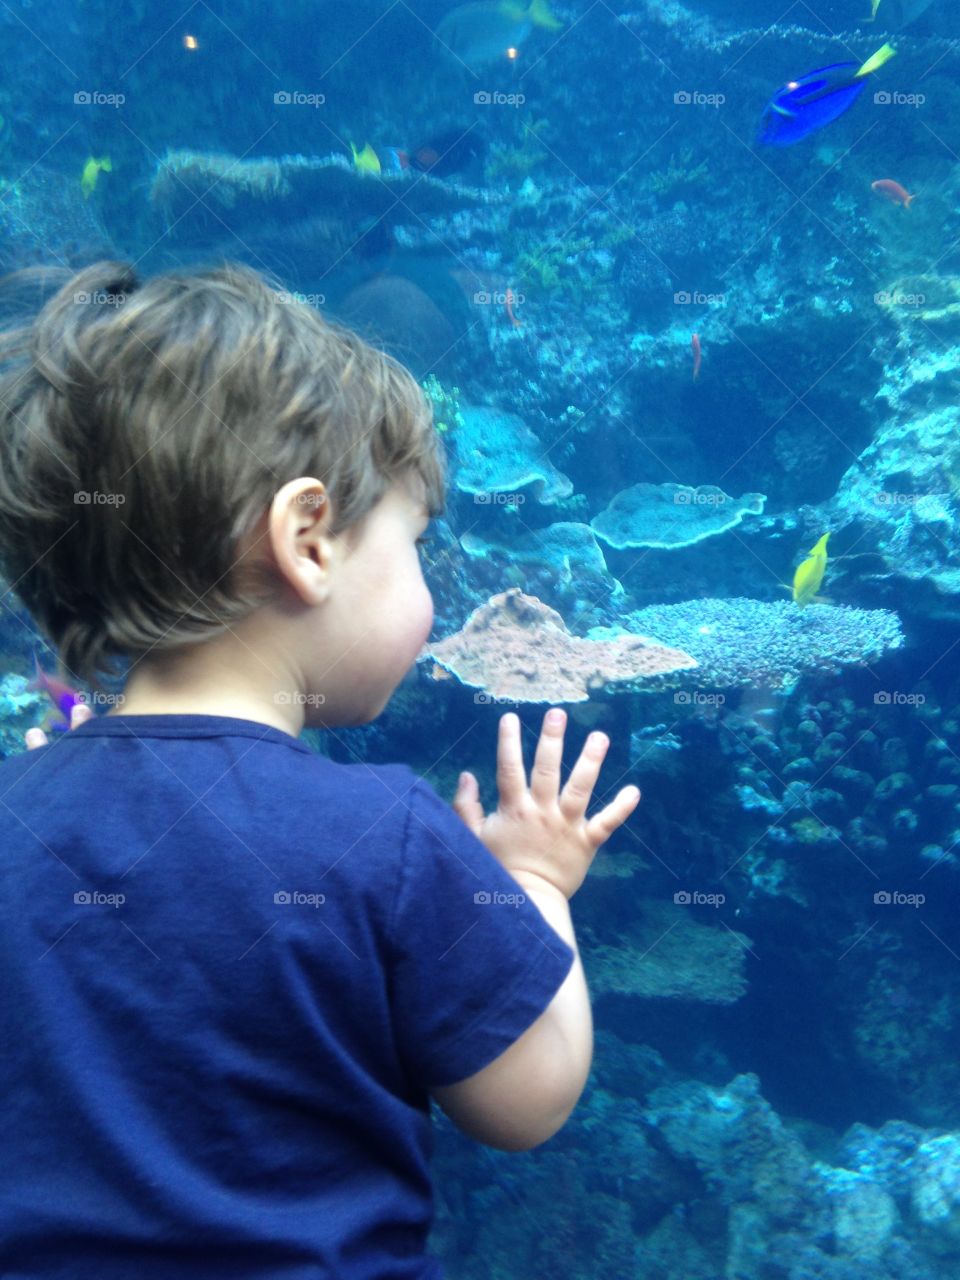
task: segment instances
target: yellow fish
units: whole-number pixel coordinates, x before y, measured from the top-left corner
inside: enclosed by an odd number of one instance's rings
[[[81,177],[81,188],[84,199],[88,199],[96,188],[100,171],[112,173],[112,164],[109,157],[96,158],[90,157],[85,163]]]
[[[806,558],[797,568],[794,576],[792,589],[794,601],[802,607],[808,604],[816,595],[821,585],[827,565],[827,554],[826,545],[831,533],[827,532],[819,539]]]
[[[563,25],[551,11],[549,0],[531,0],[528,6],[515,0],[473,0],[473,2],[459,5],[443,18],[435,32],[440,43],[470,68],[484,66],[510,56],[507,52],[522,44],[536,27],[558,31]]]
[[[362,151],[358,151],[355,145],[351,142],[354,164],[359,171],[379,174],[381,170],[381,164],[377,155],[369,143],[366,143]]]
[[[888,30],[899,30],[909,25],[926,12],[934,0],[871,0],[871,16],[866,21],[875,21],[882,2],[883,6],[880,20]]]

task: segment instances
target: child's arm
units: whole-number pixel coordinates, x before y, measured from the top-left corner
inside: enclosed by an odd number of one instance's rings
[[[592,1015],[581,961],[577,952],[571,970],[546,1011],[503,1054],[473,1076],[450,1086],[434,1088],[431,1095],[461,1131],[478,1142],[507,1151],[525,1151],[547,1141],[564,1125],[580,1097],[590,1069],[593,1047]],[[532,876],[515,877],[555,931],[578,952],[568,902],[560,891],[544,882],[536,884]]]
[[[592,1013],[568,903],[585,877],[596,851],[631,814],[641,795],[636,787],[623,788],[609,805],[588,821],[585,815],[609,742],[604,734],[591,734],[561,793],[559,786],[565,720],[562,712],[558,721],[545,720],[528,789],[521,748],[519,719],[505,714],[500,723],[497,777],[500,798],[497,812],[484,817],[475,778],[464,773],[453,807],[469,828],[482,840],[536,904],[542,915],[575,952],[574,964],[548,1008],[505,1052],[471,1078],[432,1090],[434,1098],[459,1128],[477,1141],[506,1150],[526,1150],[547,1140],[564,1125],[582,1092],[592,1063]]]

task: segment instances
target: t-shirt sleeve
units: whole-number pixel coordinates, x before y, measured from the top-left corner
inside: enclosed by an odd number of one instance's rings
[[[427,783],[419,779],[404,798],[408,808],[401,877],[390,932],[394,961],[391,974],[391,1001],[400,1052],[412,1076],[428,1088],[456,1083],[482,1069],[508,1048],[548,1006],[573,965],[574,951],[554,930],[506,870]]]

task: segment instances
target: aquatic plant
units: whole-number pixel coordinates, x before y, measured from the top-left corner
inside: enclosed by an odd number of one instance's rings
[[[670,156],[667,166],[648,175],[645,186],[648,190],[662,197],[675,192],[681,189],[694,186],[707,177],[709,171],[706,160],[695,164],[695,155],[692,148],[687,147]]]
[[[549,121],[541,119],[523,127],[521,144],[496,143],[489,151],[484,168],[484,175],[486,183],[493,185],[520,177],[525,179],[533,168],[537,168],[545,162],[549,154],[540,136],[549,126]]]
[[[579,257],[595,247],[591,237],[573,237],[550,242],[535,242],[520,250],[516,259],[516,270],[521,280],[539,287],[542,292],[561,292],[574,302],[581,303],[595,290],[598,280],[597,271],[591,268],[589,281],[584,279]]]
[[[829,826],[821,821],[816,817],[811,815],[803,818],[791,825],[791,830],[796,840],[802,844],[817,844],[825,841],[830,842],[837,840],[839,835],[835,828]]]
[[[438,433],[445,434],[453,428],[463,427],[463,420],[460,404],[460,391],[458,387],[445,388],[435,374],[429,374],[421,383],[422,388],[434,406],[434,425]]]

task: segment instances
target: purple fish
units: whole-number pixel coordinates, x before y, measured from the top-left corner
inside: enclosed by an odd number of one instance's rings
[[[34,690],[44,690],[57,710],[65,719],[65,723],[48,716],[48,722],[42,727],[57,732],[64,732],[69,729],[71,712],[74,705],[84,702],[84,696],[54,675],[52,677],[41,668],[35,651],[34,650],[35,678],[29,683],[28,688]]]

